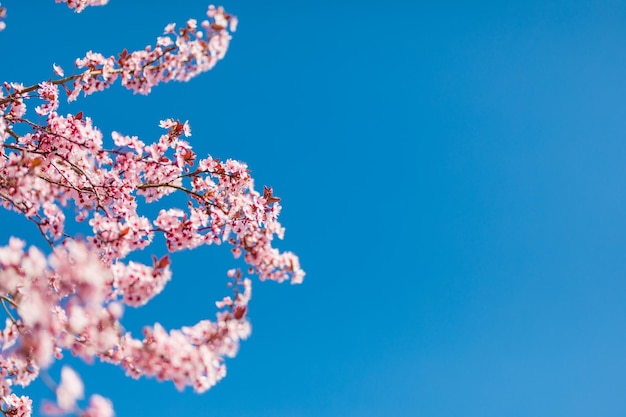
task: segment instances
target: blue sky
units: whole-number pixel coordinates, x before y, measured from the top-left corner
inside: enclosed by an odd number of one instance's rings
[[[171,117],[190,120],[193,144],[196,152],[245,160],[260,185],[271,185],[283,201],[282,223],[288,229],[281,247],[297,252],[308,275],[301,286],[255,283],[251,311],[253,336],[243,344],[238,357],[228,362],[228,377],[207,394],[178,393],[172,385],[126,379],[119,369],[100,364],[78,367],[89,390],[113,398],[118,416],[152,415],[335,417],[422,416],[623,416],[626,412],[626,256],[626,117],[626,4],[616,1],[583,1],[431,2],[392,0],[385,2],[241,1],[223,3],[241,21],[227,57],[214,70],[188,83],[159,86],[149,97],[135,96],[119,87],[63,107],[60,112],[85,111],[105,133],[114,130],[148,139],[158,136],[158,120]],[[206,5],[198,0],[111,2],[77,15],[49,0],[29,6],[8,0],[7,28],[2,34],[1,80],[31,83],[50,77],[52,62],[70,70],[73,60],[91,49],[107,55],[151,44],[166,24],[204,16]],[[222,249],[210,248],[174,257],[174,280],[145,310],[127,311],[129,330],[159,321],[172,328],[213,314],[212,301],[225,293],[224,272],[235,264]],[[3,240],[15,233],[37,243],[36,233],[3,212]],[[39,384],[31,395],[51,397]]]

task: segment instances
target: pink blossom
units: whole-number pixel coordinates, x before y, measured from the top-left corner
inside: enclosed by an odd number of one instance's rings
[[[56,388],[57,403],[61,410],[68,411],[73,411],[76,406],[76,401],[83,398],[84,394],[84,389],[83,384],[80,378],[71,368],[64,366],[61,371],[61,384]]]
[[[51,113],[57,109],[59,104],[58,101],[58,86],[55,85],[49,82],[41,82],[38,91],[39,96],[44,102],[41,106],[37,106],[35,110],[38,114],[43,116]]]
[[[53,69],[56,75],[63,77],[64,76],[64,72],[62,68],[59,66],[55,64],[53,64]]]
[[[6,9],[4,6],[3,8],[0,2],[0,31],[4,30],[6,27],[6,23],[2,20],[6,18]]]
[[[176,23],[171,23],[167,25],[166,26],[164,30],[164,34],[173,33],[176,25],[174,24]]]
[[[113,406],[110,400],[101,396],[97,394],[95,394],[90,397],[89,406],[81,414],[82,417],[112,417],[116,414],[114,414]]]

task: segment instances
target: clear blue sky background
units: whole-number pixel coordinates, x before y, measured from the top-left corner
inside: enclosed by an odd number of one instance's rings
[[[253,333],[235,360],[228,361],[228,377],[207,394],[178,393],[172,385],[126,379],[120,370],[106,365],[79,366],[89,392],[99,392],[114,399],[118,416],[343,417],[626,416],[626,70],[626,5],[620,1],[525,1],[433,2],[394,0],[383,2],[244,0],[224,4],[241,22],[228,55],[215,70],[188,83],[160,86],[150,97],[135,96],[119,87],[63,107],[61,112],[84,110],[106,134],[113,129],[149,140],[158,136],[157,120],[169,117],[191,120],[196,151],[248,161],[259,184],[272,185],[284,204],[282,220],[288,231],[281,247],[297,251],[308,274],[302,286],[255,284],[251,314]],[[76,15],[51,0],[8,1],[8,29],[1,34],[0,79],[30,83],[50,77],[53,61],[71,72],[73,59],[92,49],[107,55],[151,44],[167,23],[203,17],[206,5],[198,0],[110,1],[110,5]],[[235,264],[222,249],[208,248],[174,257],[174,280],[146,310],[128,311],[126,326],[135,332],[144,323],[161,322],[172,328],[213,314],[212,301],[226,293],[224,272]],[[37,243],[35,232],[3,212],[3,241],[13,232]],[[30,393],[51,398],[39,384]]]

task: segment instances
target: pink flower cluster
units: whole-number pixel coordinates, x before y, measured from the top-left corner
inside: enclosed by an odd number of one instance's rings
[[[1,410],[4,414],[30,416],[31,399],[14,395],[15,385],[27,386],[66,351],[86,361],[97,359],[123,367],[131,378],[145,376],[173,382],[180,390],[189,385],[198,392],[206,391],[226,375],[224,358],[235,356],[240,342],[249,335],[248,308],[252,284],[237,268],[228,272],[233,293],[217,302],[216,320],[202,320],[194,325],[166,331],[159,323],[146,327],[139,339],[124,330],[121,321],[125,306],[141,307],[162,291],[172,276],[169,255],[154,256],[149,265],[130,259],[133,253],[151,246],[157,233],[164,236],[168,253],[222,243],[230,245],[234,258],[243,258],[249,274],[256,274],[263,280],[302,282],[304,275],[297,258],[292,252],[281,252],[272,245],[274,237],[283,238],[284,230],[278,220],[281,206],[271,187],[256,191],[247,164],[230,159],[222,160],[210,156],[198,157],[186,139],[192,134],[188,123],[172,119],[162,120],[159,125],[164,131],[156,141],[147,144],[136,137],[113,132],[108,148],[100,130],[83,113],[59,115],[59,91],[66,91],[69,100],[109,87],[118,77],[127,88],[145,95],[160,82],[183,81],[210,69],[225,55],[236,18],[211,5],[202,24],[192,18],[178,30],[170,23],[154,47],[107,58],[92,52],[75,62],[81,73],[65,77],[62,68],[53,66],[58,78],[27,87],[17,83],[3,83],[0,92],[0,205],[21,214],[35,225],[49,246],[46,251],[31,247],[27,249],[25,241],[12,237],[0,250],[0,302],[8,318],[0,334],[0,386]],[[75,412],[87,417],[112,417],[111,401],[93,394],[82,411],[77,403],[84,398],[84,386],[75,372],[64,367],[56,391],[56,404],[48,403],[43,410],[51,415]],[[67,0],[68,6],[80,11],[88,5],[106,4],[105,0]],[[187,200],[182,206],[169,206],[163,198],[175,192]],[[159,204],[158,214],[146,215],[146,204]],[[28,116],[30,107],[38,115],[35,123]]]
[[[236,354],[240,340],[245,339],[250,333],[250,326],[246,318],[247,306],[251,293],[251,283],[249,279],[241,280],[241,275],[238,271],[235,278],[236,296],[234,301],[228,297],[217,303],[221,308],[228,307],[226,311],[219,312],[216,321],[202,320],[193,326],[167,332],[158,323],[151,327],[144,327],[144,336],[142,340],[135,339],[128,333],[123,336],[116,350],[110,352],[108,356],[104,355],[102,359],[122,366],[129,376],[137,378],[141,376],[151,376],[161,380],[171,380],[181,390],[186,386],[192,386],[196,392],[205,392],[226,375],[224,356],[232,357]]]
[[[1,410],[6,417],[7,415],[15,417],[30,417],[32,410],[32,402],[29,397],[23,396],[17,397],[14,393],[4,397],[2,399],[3,404]]]

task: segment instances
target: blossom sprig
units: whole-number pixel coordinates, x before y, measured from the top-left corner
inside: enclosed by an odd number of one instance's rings
[[[196,76],[213,68],[217,62],[225,56],[231,39],[228,29],[234,30],[236,26],[236,18],[226,14],[223,8],[210,8],[206,15],[210,18],[204,20],[201,25],[205,32],[198,30],[196,19],[189,19],[185,26],[176,31],[174,25],[168,25],[165,29],[164,35],[158,38],[155,46],[148,46],[143,50],[131,52],[124,50],[116,57],[106,57],[101,54],[90,52],[82,59],[76,60],[76,68],[87,70],[75,79],[68,100],[73,101],[81,91],[86,95],[108,88],[119,76],[123,85],[136,93],[149,94],[152,88],[158,84],[171,81],[187,81]]]
[[[64,70],[55,64],[54,71],[59,78],[51,80],[47,84],[63,86],[68,95],[68,101],[75,101],[81,92],[86,96],[95,92],[104,90],[109,87],[120,77],[123,86],[139,94],[149,94],[154,86],[172,81],[185,82],[196,76],[213,68],[226,54],[232,37],[230,33],[235,31],[238,23],[236,17],[228,13],[221,7],[209,6],[206,14],[207,18],[200,23],[199,29],[197,19],[189,19],[184,26],[176,30],[174,24],[167,25],[162,36],[158,37],[155,46],[148,45],[144,49],[131,52],[124,50],[118,54],[117,58],[113,56],[106,57],[100,53],[89,51],[84,58],[77,59],[75,63],[78,73],[64,77]],[[37,85],[27,87],[12,84],[4,87],[8,94],[0,99],[0,106],[10,103],[17,105],[32,92],[42,87]]]
[[[86,238],[107,262],[125,258],[131,251],[147,248],[156,233],[164,233],[169,251],[192,249],[201,245],[226,242],[232,244],[235,257],[243,255],[245,260],[262,279],[302,281],[302,273],[295,257],[289,253],[280,253],[270,246],[274,235],[282,238],[284,231],[277,220],[281,208],[271,189],[266,187],[262,194],[254,190],[252,178],[246,164],[231,159],[224,161],[210,157],[198,160],[190,144],[180,137],[191,133],[188,124],[171,120],[160,122],[167,131],[157,142],[147,145],[135,137],[126,137],[114,131],[112,138],[117,148],[110,150],[103,148],[103,136],[89,118],[83,118],[82,114],[61,116],[54,112],[48,115],[47,124],[37,127],[34,132],[8,141],[14,135],[8,134],[4,139],[5,159],[0,162],[0,199],[6,208],[18,211],[36,223],[50,244],[67,239],[64,206],[70,203],[78,210],[77,219],[88,222],[95,234]],[[175,208],[161,210],[156,218],[152,220],[138,213],[137,197],[143,197],[149,204],[177,191],[188,195],[187,211]],[[56,103],[54,91],[43,99]],[[12,116],[10,120],[17,124],[25,119]]]

